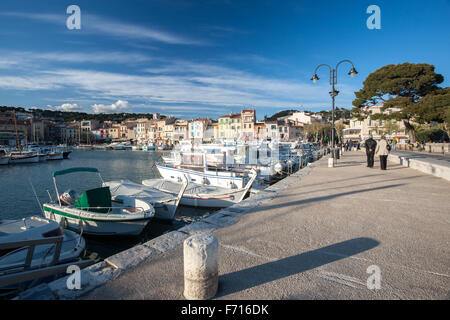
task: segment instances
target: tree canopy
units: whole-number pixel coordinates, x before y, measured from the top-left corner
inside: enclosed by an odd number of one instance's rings
[[[361,120],[369,116],[367,107],[383,104],[381,110],[383,111],[389,108],[397,108],[390,114],[379,114],[370,116],[372,119],[381,119],[385,120],[394,119],[399,121],[402,120],[410,133],[411,140],[415,141],[414,128],[411,123],[428,124],[432,122],[445,123],[448,116],[450,105],[450,87],[442,88],[437,85],[444,81],[444,77],[440,74],[435,73],[435,66],[423,63],[418,64],[406,63],[397,65],[391,64],[383,67],[370,74],[363,83],[364,85],[361,90],[355,93],[356,98],[353,102],[354,107],[352,111],[353,115]]]

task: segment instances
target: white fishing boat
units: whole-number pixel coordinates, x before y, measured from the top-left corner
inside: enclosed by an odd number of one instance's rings
[[[85,241],[81,236],[69,230],[63,230],[57,222],[46,219],[42,217],[33,216],[18,220],[0,220],[0,244],[12,244],[16,243],[18,247],[13,247],[8,249],[0,250],[0,274],[6,270],[10,271],[27,260],[28,246],[23,246],[20,242],[27,241],[37,241],[31,257],[29,268],[37,268],[53,264],[58,264],[76,260],[81,254],[85,248]],[[63,237],[60,248],[59,255],[56,257],[57,261],[53,261],[56,248],[56,242],[52,243],[38,244],[39,240],[53,238],[51,237]]]
[[[188,185],[187,178],[184,178],[183,183],[178,184],[178,190],[174,192],[167,192],[156,187],[146,186],[127,180],[121,180],[105,182],[103,185],[109,187],[114,200],[119,201],[127,197],[131,197],[143,200],[146,202],[151,203],[155,210],[155,218],[166,220],[173,220],[181,200]]]
[[[86,151],[93,150],[94,148],[94,146],[93,145],[83,144],[79,144],[79,145],[72,147],[77,150]]]
[[[221,187],[231,189],[239,189],[243,188],[248,180],[246,173],[229,170],[214,170],[204,169],[203,167],[189,168],[176,165],[166,164],[155,164],[158,170],[163,179],[176,182],[182,181],[182,177],[186,175],[190,181],[201,184]]]
[[[9,163],[12,164],[35,163],[36,163],[40,161],[39,156],[37,153],[33,152],[13,152],[7,155],[10,157]]]
[[[123,197],[120,199],[112,199],[110,188],[102,185],[103,181],[97,168],[74,168],[53,172],[53,179],[57,196],[57,202],[52,201],[43,205],[45,216],[50,219],[59,222],[63,227],[88,234],[105,235],[139,235],[143,230],[155,213],[153,206],[144,200],[133,197]],[[102,183],[100,187],[84,191],[80,194],[73,190],[69,190],[60,195],[56,183],[56,177],[77,172],[88,172],[97,173]]]
[[[244,188],[232,190],[226,188],[208,185],[204,185],[190,182],[187,186],[181,199],[181,204],[184,205],[196,207],[217,208],[222,208],[230,206],[243,200],[245,196],[252,186],[257,176],[257,172],[254,169],[251,173],[252,177]],[[183,186],[181,183],[160,179],[150,179],[141,181],[143,185],[157,189],[172,194],[178,194]]]
[[[112,149],[115,150],[131,150],[132,148],[131,144],[128,142],[123,142],[121,143],[120,143],[112,145]]]

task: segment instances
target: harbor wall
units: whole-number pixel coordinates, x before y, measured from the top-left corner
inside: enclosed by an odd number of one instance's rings
[[[76,299],[114,279],[126,272],[130,271],[144,261],[154,260],[183,244],[184,240],[197,233],[211,233],[217,229],[226,227],[239,222],[239,218],[249,212],[256,207],[260,206],[276,197],[289,187],[292,183],[311,173],[314,167],[327,159],[321,151],[316,151],[314,157],[318,161],[310,163],[296,172],[261,191],[238,203],[217,212],[204,219],[167,233],[109,257],[102,261],[81,270],[80,276],[81,284],[81,289],[68,289],[67,283],[69,275],[49,283],[45,283],[25,291],[15,298],[24,300],[43,299],[58,299],[63,300]]]
[[[421,172],[445,179],[450,181],[450,163],[443,160],[439,160],[428,158],[424,158],[413,156],[403,155],[392,153],[388,155],[388,160],[394,163],[402,165],[402,166],[412,168],[421,171]]]

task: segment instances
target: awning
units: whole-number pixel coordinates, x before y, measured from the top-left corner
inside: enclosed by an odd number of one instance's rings
[[[64,169],[66,170],[54,171],[52,174],[53,177],[60,176],[58,175],[63,175],[76,172],[93,172],[98,173],[99,171],[99,170],[95,168],[83,167],[73,167],[75,168]]]

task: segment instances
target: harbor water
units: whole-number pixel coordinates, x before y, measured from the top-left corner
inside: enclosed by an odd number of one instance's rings
[[[99,150],[97,151],[74,151],[70,154],[69,159],[26,164],[0,166],[0,198],[2,205],[0,209],[0,219],[18,219],[35,215],[42,215],[41,205],[49,201],[51,196],[56,201],[56,196],[51,172],[74,167],[91,167],[98,168],[104,181],[127,179],[140,184],[144,179],[159,178],[159,174],[154,164],[161,160],[162,152],[150,151],[125,151]],[[91,236],[83,235],[87,243],[87,250],[88,254],[95,252],[102,259],[140,243],[147,241],[160,235],[180,228],[192,221],[212,213],[214,209],[193,208],[180,206],[173,222],[168,222],[152,220],[144,231],[139,237]],[[70,189],[81,191],[98,186],[101,182],[96,174],[82,173],[74,173],[57,178],[58,189],[60,193]]]

